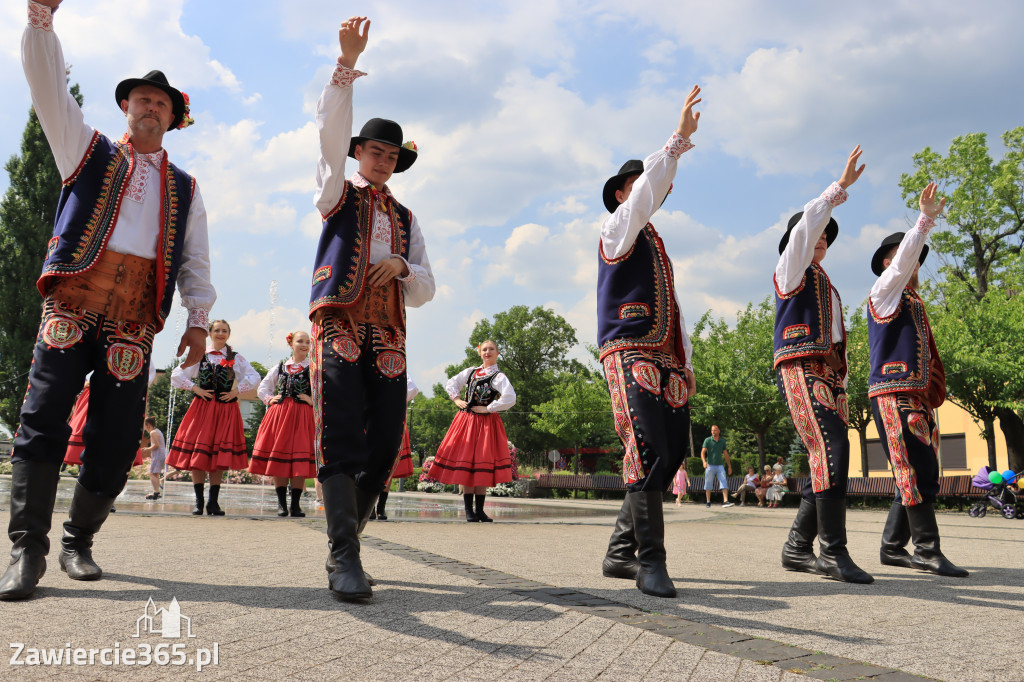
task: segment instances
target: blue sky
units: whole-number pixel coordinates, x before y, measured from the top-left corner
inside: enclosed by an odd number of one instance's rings
[[[595,342],[594,296],[602,184],[627,158],[641,158],[660,146],[674,129],[685,93],[694,82],[704,87],[701,125],[679,167],[673,193],[654,219],[673,259],[680,302],[690,327],[706,309],[730,319],[739,308],[770,293],[777,243],[787,217],[839,176],[849,150],[861,143],[868,169],[835,215],[842,231],[825,264],[847,304],[861,302],[871,284],[868,258],[881,237],[915,219],[899,196],[898,175],[911,170],[911,155],[926,146],[944,152],[955,135],[985,131],[997,157],[999,133],[1024,123],[1024,93],[1019,86],[1024,47],[1016,32],[1024,23],[1024,5],[1013,0],[984,2],[876,3],[639,0],[632,2],[373,2],[363,3],[208,0],[68,0],[54,18],[74,80],[82,85],[87,121],[109,135],[120,136],[125,123],[111,96],[118,80],[160,68],[191,97],[195,126],[164,138],[172,159],[197,177],[209,212],[213,277],[220,296],[213,313],[232,322],[234,346],[248,357],[265,363],[285,356],[285,332],[303,327],[319,224],[312,202],[317,146],[312,117],[315,101],[334,64],[339,21],[354,13],[371,16],[370,43],[358,66],[370,74],[355,84],[356,127],[372,115],[396,119],[421,149],[417,165],[391,182],[392,190],[420,219],[438,286],[436,300],[409,314],[409,370],[421,387],[443,380],[443,368],[462,357],[473,323],[516,304],[549,306],[575,324],[581,342]],[[0,11],[0,85],[7,96],[0,110],[0,159],[17,152],[30,100],[19,63],[25,2],[3,0]],[[168,364],[177,341],[173,321],[154,346],[157,366]],[[277,302],[271,307],[270,282],[277,281]]]

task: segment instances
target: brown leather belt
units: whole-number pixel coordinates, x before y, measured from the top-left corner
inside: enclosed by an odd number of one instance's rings
[[[111,319],[137,322],[147,324],[155,322],[156,265],[154,260],[107,250],[93,267],[85,272],[61,278],[50,286],[47,296],[61,301],[67,305],[97,313]]]

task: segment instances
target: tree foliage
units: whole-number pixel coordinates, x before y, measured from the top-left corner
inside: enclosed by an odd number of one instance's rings
[[[422,392],[409,405],[407,421],[410,437],[410,445],[413,451],[419,455],[421,465],[426,457],[433,456],[448,430],[458,409],[446,393],[443,385],[438,383],[433,386],[433,394],[427,398]]]
[[[765,464],[767,435],[788,420],[788,408],[777,391],[773,361],[774,308],[770,296],[757,304],[752,303],[738,313],[736,325],[732,328],[722,319],[715,319],[708,311],[695,325],[692,337],[695,374],[698,392],[692,404],[694,418],[704,424],[717,423],[723,428],[751,434],[757,441],[759,468]]]
[[[538,414],[534,420],[535,428],[551,435],[555,441],[555,447],[573,447],[577,456],[579,448],[584,446],[595,447],[613,445],[616,439],[609,395],[606,382],[584,375],[572,374],[555,387],[551,399],[537,406]],[[578,457],[574,457],[574,473],[578,473]]]
[[[932,231],[931,244],[941,262],[940,277],[927,287],[937,342],[946,367],[948,395],[981,422],[986,439],[994,438],[994,423],[997,418],[1006,441],[1011,468],[1024,469],[1024,421],[1021,408],[1022,391],[1018,378],[1018,353],[1008,352],[1006,345],[1019,344],[1024,326],[1019,306],[1022,280],[1021,248],[1024,243],[1024,125],[1001,135],[1005,152],[1001,160],[993,163],[984,133],[974,133],[954,138],[945,157],[927,148],[913,157],[915,173],[902,175],[900,185],[908,206],[916,207],[918,195],[929,180],[938,182],[940,193],[950,199],[946,218],[950,229]],[[995,441],[989,440],[989,464],[995,465]]]
[[[10,184],[0,204],[0,388],[0,417],[13,431],[17,424],[41,313],[41,300],[35,286],[52,232],[62,180],[35,112],[30,109],[28,121],[23,132],[20,154],[11,157],[5,165]],[[70,90],[81,106],[82,100],[78,86],[74,85]]]

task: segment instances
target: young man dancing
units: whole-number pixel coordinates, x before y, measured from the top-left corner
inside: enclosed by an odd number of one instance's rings
[[[360,561],[358,533],[363,529],[395,461],[403,433],[406,393],[405,308],[421,306],[433,298],[435,286],[418,222],[411,212],[396,200],[386,184],[393,174],[407,170],[418,158],[414,143],[403,143],[402,128],[393,121],[375,118],[366,123],[358,136],[352,137],[352,81],[366,74],[353,68],[366,46],[370,22],[364,17],[353,17],[343,22],[339,31],[340,58],[318,102],[316,116],[320,145],[315,202],[323,217],[323,229],[315,261],[310,309],[313,328],[310,359],[315,425],[315,444],[327,523],[329,588],[339,599],[364,600],[373,595]],[[348,179],[344,175],[346,155],[357,160],[359,170]]]
[[[668,195],[680,156],[693,147],[689,137],[696,132],[700,114],[692,109],[699,101],[700,87],[694,86],[686,99],[677,128],[663,147],[642,161],[629,160],[604,184],[603,201],[610,214],[601,228],[597,297],[597,308],[600,357],[609,386],[616,429],[625,449],[623,476],[628,489],[601,570],[606,577],[635,579],[637,587],[648,595],[671,598],[677,592],[667,572],[664,539],[663,496],[686,454],[690,421],[688,398],[695,392],[690,343],[676,297],[671,263],[661,239],[649,221]]]
[[[210,282],[206,214],[196,181],[169,161],[161,143],[165,133],[191,124],[186,96],[171,86],[160,70],[120,82],[115,90],[115,100],[126,116],[128,132],[116,142],[87,126],[80,108],[67,89],[64,55],[53,29],[53,14],[62,0],[28,2],[29,23],[22,38],[23,63],[34,107],[63,180],[54,229],[37,286],[44,299],[42,320],[14,444],[9,533],[13,543],[11,563],[0,580],[0,600],[30,597],[45,572],[48,538],[60,470],[70,433],[67,420],[87,373],[92,372],[83,461],[62,538],[59,565],[74,580],[97,580],[103,573],[92,557],[93,539],[125,484],[141,437],[153,337],[163,328],[177,286],[190,317],[177,354],[190,350],[185,365],[196,364],[204,352],[208,313],[217,296]]]
[[[798,511],[782,553],[782,565],[789,570],[820,573],[837,580],[856,583],[871,583],[874,579],[855,564],[846,549],[846,496],[849,462],[846,337],[841,299],[821,264],[838,233],[838,225],[830,213],[847,199],[847,190],[864,172],[864,165],[856,166],[862,152],[858,144],[849,157],[842,176],[791,218],[779,246],[780,257],[774,275],[776,310],[774,338],[774,362],[779,390],[787,403],[793,423],[809,455],[810,473]],[[818,536],[821,550],[817,558],[813,552],[813,539]]]
[[[946,394],[945,373],[930,327],[923,302],[918,294],[920,265],[928,254],[927,236],[945,207],[946,199],[936,202],[936,184],[930,183],[923,192],[919,202],[921,212],[914,228],[907,233],[897,232],[885,238],[874,254],[871,263],[872,271],[878,278],[870,291],[868,312],[870,365],[869,392],[873,415],[896,482],[896,494],[883,532],[880,556],[882,564],[918,569],[945,576],[966,577],[969,572],[952,564],[941,552],[939,533],[933,504],[938,491],[939,470],[936,448],[940,439],[933,411],[944,402]],[[904,547],[911,538],[916,547],[911,556]]]

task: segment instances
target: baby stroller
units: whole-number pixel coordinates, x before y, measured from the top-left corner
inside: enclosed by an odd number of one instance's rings
[[[980,518],[986,515],[989,503],[1007,519],[1024,518],[1024,506],[1019,499],[1020,493],[1014,489],[1014,483],[1024,472],[1014,473],[1010,471],[1001,474],[992,470],[987,466],[983,466],[972,480],[972,486],[987,491],[986,497],[971,506],[968,510],[969,517]]]

